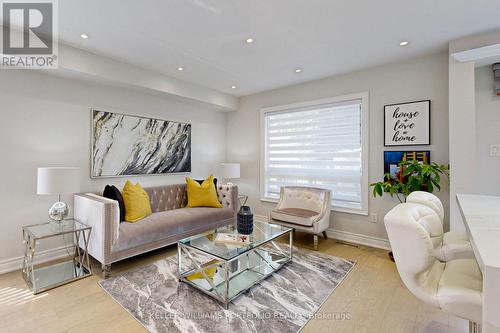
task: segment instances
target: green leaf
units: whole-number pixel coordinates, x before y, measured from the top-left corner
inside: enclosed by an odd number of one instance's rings
[[[403,170],[403,175],[406,176],[413,173],[415,170],[415,166],[413,165],[411,165],[407,167]]]
[[[384,181],[370,184],[373,188],[373,193],[374,197],[383,196],[384,191],[392,196],[402,194],[407,196],[413,191],[425,189],[430,192],[432,192],[436,189],[440,190],[441,175],[445,175],[449,181],[449,166],[445,165],[438,165],[437,163],[425,164],[421,164],[414,160],[410,161],[401,161],[398,165],[403,168],[403,179],[391,178],[390,173],[384,174]]]

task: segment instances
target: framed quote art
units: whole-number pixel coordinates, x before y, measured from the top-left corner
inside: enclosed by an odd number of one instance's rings
[[[430,100],[422,101],[394,104],[384,106],[384,146],[407,146],[430,145]]]

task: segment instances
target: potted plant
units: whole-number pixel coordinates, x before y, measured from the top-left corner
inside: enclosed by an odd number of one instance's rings
[[[373,188],[373,197],[382,196],[384,192],[389,194],[393,197],[396,196],[401,203],[405,201],[407,196],[414,191],[424,191],[432,193],[436,188],[439,192],[440,188],[441,176],[445,176],[449,178],[449,165],[441,165],[434,163],[427,164],[421,163],[416,160],[401,161],[398,165],[401,171],[396,174],[396,177],[392,177],[390,173],[386,173],[384,176],[384,181],[370,184]],[[392,261],[394,261],[392,252],[389,252],[389,256]],[[403,201],[400,196],[400,195],[403,195]]]
[[[449,165],[440,165],[436,163],[425,164],[421,163],[416,160],[401,161],[398,165],[402,171],[395,177],[391,177],[391,173],[386,173],[384,176],[384,181],[370,184],[373,189],[373,197],[382,196],[384,192],[389,194],[393,197],[396,196],[400,202],[404,202],[407,195],[414,191],[424,191],[432,193],[436,188],[438,191],[442,188],[440,184],[442,175],[449,179]],[[403,197],[403,201],[400,196],[401,194]]]

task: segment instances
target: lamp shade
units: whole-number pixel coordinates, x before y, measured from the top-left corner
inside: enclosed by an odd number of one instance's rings
[[[38,168],[37,187],[37,194],[70,194],[80,192],[80,169],[76,167],[44,167],[42,168]]]
[[[240,164],[238,163],[221,163],[219,167],[219,176],[225,179],[235,179],[240,178]]]

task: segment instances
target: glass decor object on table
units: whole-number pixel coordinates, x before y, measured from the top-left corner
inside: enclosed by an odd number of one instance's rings
[[[255,221],[252,235],[243,235],[249,238],[249,242],[238,244],[220,241],[216,241],[219,234],[239,236],[236,229],[233,225],[183,239],[178,242],[178,274],[179,280],[188,284],[209,295],[224,304],[228,310],[229,302],[291,261],[293,256],[293,237],[292,228]],[[286,242],[276,240],[281,237],[286,237]]]
[[[37,194],[42,195],[58,195],[59,199],[49,210],[49,216],[52,220],[61,221],[67,217],[69,211],[67,203],[61,201],[61,194],[73,194],[79,192],[80,188],[80,169],[77,167],[44,167],[38,168],[37,185]]]
[[[46,223],[24,226],[22,227],[23,233],[23,241],[25,248],[22,273],[25,280],[30,289],[36,294],[56,287],[92,275],[91,268],[88,252],[88,244],[91,231],[91,227],[83,224],[73,219],[59,221],[53,221]],[[45,239],[62,236],[69,259],[56,261],[55,263],[43,264],[35,264],[36,256],[36,251],[40,241]]]

